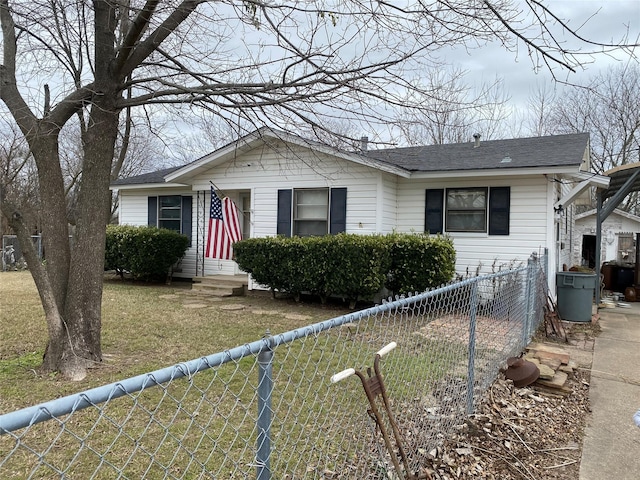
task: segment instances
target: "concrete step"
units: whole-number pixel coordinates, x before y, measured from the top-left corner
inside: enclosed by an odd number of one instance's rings
[[[232,296],[243,296],[248,285],[248,280],[247,276],[242,276],[214,275],[216,276],[198,277],[193,279],[192,290],[202,294],[207,294],[213,296],[223,297]]]

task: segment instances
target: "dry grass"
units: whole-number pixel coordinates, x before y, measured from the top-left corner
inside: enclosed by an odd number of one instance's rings
[[[0,437],[0,478],[58,478],[63,471],[66,478],[114,478],[116,468],[129,478],[165,478],[169,469],[176,478],[202,478],[202,471],[213,472],[207,478],[242,478],[254,459],[257,366],[251,357],[198,374],[189,381],[179,380],[92,407]],[[28,272],[0,273],[1,328],[4,334],[0,350],[0,414],[106,384],[257,340],[267,332],[276,334],[348,313],[346,307],[293,302],[261,295],[215,301],[193,295],[186,285],[140,285],[110,279],[104,284],[102,333],[104,361],[96,366],[82,382],[68,382],[58,376],[37,371],[46,342],[46,330],[38,296]],[[324,437],[309,436],[308,423],[294,419],[314,419],[326,408],[322,418],[332,418],[336,392],[347,395],[348,390],[322,388],[332,373],[343,368],[337,364],[344,346],[339,333],[288,344],[281,349],[274,376],[279,386],[273,395],[274,407],[280,414],[272,428],[281,432],[281,448],[291,454],[283,460],[303,462],[286,468],[306,472],[310,460],[323,464],[329,451],[334,457],[346,455],[344,447],[323,443]],[[349,397],[348,412],[359,411],[363,398],[353,381],[359,395]],[[335,435],[343,435],[333,424],[321,425]]]
[[[171,286],[134,284],[110,277],[106,278],[102,306],[102,344],[104,359],[82,382],[67,382],[53,374],[41,374],[38,369],[47,340],[44,316],[37,292],[29,272],[1,272],[0,277],[0,330],[2,337],[0,344],[0,414],[62,396],[217,352],[259,339],[269,330],[273,334],[282,332],[346,313],[347,309],[337,306],[323,307],[313,303],[296,304],[286,299],[273,300],[268,296],[237,297],[216,301],[191,295],[190,284],[174,282]],[[238,305],[239,310],[226,310],[231,305]],[[190,308],[195,304],[208,305],[200,308]]]
[[[437,322],[435,331],[425,337],[422,330],[429,316],[400,311],[397,315],[375,316],[279,347],[273,373],[274,385],[272,434],[279,453],[273,460],[274,478],[285,478],[284,471],[292,478],[327,478],[325,471],[345,471],[344,475],[330,478],[386,478],[385,453],[366,413],[367,403],[360,384],[356,379],[329,386],[330,375],[345,368],[370,366],[375,351],[392,340],[402,345],[384,360],[384,370],[395,401],[402,406],[402,427],[411,428],[418,452],[446,431],[441,420],[430,428],[423,423],[427,406],[454,404],[464,397],[467,346],[460,338],[435,335],[451,325],[451,317]],[[185,379],[180,379],[89,408],[0,437],[0,477],[13,478],[114,478],[116,470],[128,478],[247,478],[246,471],[255,471],[257,363],[254,358],[245,358]],[[348,313],[345,306],[328,306],[255,296],[214,301],[193,295],[187,285],[139,285],[111,278],[106,282],[103,300],[103,362],[97,365],[85,380],[73,383],[37,371],[46,342],[46,331],[37,293],[28,272],[0,273],[0,328],[5,334],[0,345],[0,414],[238,346],[261,338],[267,331],[276,334]],[[460,408],[441,410],[437,418],[452,424]]]

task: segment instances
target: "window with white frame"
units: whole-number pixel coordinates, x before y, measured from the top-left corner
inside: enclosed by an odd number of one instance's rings
[[[446,190],[445,221],[445,230],[451,232],[486,232],[487,226],[486,222],[487,216],[487,188],[456,188]]]
[[[182,198],[179,194],[172,196],[158,196],[158,227],[175,231],[181,234],[182,222]]]
[[[496,187],[485,187],[437,189],[427,189],[425,193],[425,232],[432,234],[438,234],[446,232],[478,232],[490,235],[509,235],[510,229],[510,187],[500,186]]]
[[[319,188],[317,189],[295,189],[293,203],[293,235],[301,236],[324,235],[328,234],[329,208],[329,188]]]

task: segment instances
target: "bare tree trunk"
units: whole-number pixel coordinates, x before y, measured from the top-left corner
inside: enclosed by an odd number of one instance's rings
[[[67,337],[66,328],[55,297],[55,291],[44,265],[40,260],[31,239],[31,233],[28,227],[32,219],[23,217],[19,207],[5,201],[1,203],[2,212],[9,221],[9,224],[17,236],[23,253],[37,288],[44,309],[49,339],[42,368],[46,371],[56,370],[58,364],[52,359],[62,357],[64,344],[62,340]]]

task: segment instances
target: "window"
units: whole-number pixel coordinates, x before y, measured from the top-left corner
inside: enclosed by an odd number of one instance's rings
[[[148,196],[148,225],[173,230],[187,236],[191,246],[192,222],[192,196],[185,196],[174,195],[172,196]]]
[[[617,258],[619,262],[624,263],[626,262],[631,263],[635,263],[636,252],[635,243],[633,233],[618,233],[618,253]]]
[[[432,234],[437,234],[445,232],[474,232],[487,233],[491,235],[509,235],[510,211],[510,187],[471,188],[427,189],[425,197],[425,231]]]
[[[313,188],[311,189],[290,189],[278,190],[277,234],[287,236],[304,236],[334,234],[346,231],[346,214],[347,188]]]
[[[168,229],[181,233],[181,220],[182,200],[182,196],[160,196],[158,199],[158,227]]]
[[[248,239],[250,234],[251,220],[251,199],[250,192],[241,192],[240,195],[240,206],[242,226],[242,239]]]
[[[486,232],[486,226],[487,188],[460,188],[458,189],[447,189],[446,194],[445,229],[449,232]]]
[[[293,231],[293,235],[301,236],[322,235],[326,235],[328,231],[329,195],[329,188],[321,189],[301,189],[294,190],[294,196]]]

